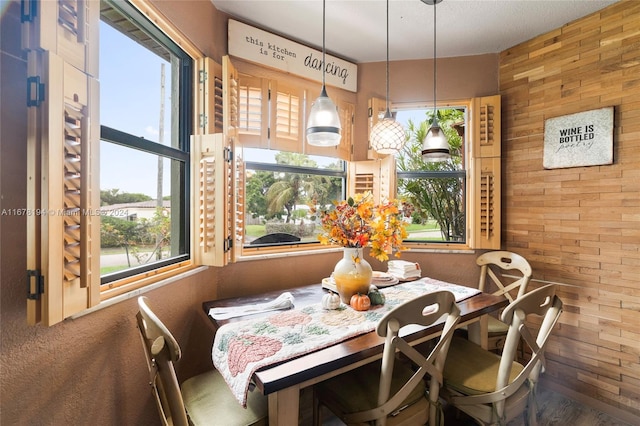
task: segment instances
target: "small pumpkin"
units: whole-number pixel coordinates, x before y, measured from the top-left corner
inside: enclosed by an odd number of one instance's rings
[[[325,294],[322,299],[322,308],[330,310],[334,310],[339,308],[341,303],[339,295],[335,293],[331,292],[330,292],[326,294]]]
[[[357,293],[352,296],[350,300],[350,304],[352,308],[358,311],[365,311],[369,309],[371,305],[371,302],[368,296],[364,294]]]
[[[368,296],[370,300],[370,302],[372,306],[379,305],[384,305],[386,300],[385,295],[378,290],[377,289],[373,289],[369,291]]]

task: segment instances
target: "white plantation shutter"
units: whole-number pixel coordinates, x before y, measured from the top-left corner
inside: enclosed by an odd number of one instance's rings
[[[238,124],[239,140],[243,147],[262,148],[268,148],[269,144],[269,139],[268,135],[269,125],[268,119],[269,113],[269,82],[265,79],[242,75],[238,80],[239,91],[238,95],[239,99],[237,117],[238,115]]]
[[[373,195],[375,204],[395,198],[396,194],[396,165],[394,156],[388,156],[380,160],[373,160],[357,161],[349,163],[348,188],[347,196],[349,196],[370,191]]]
[[[288,85],[272,80],[270,84],[271,111],[273,111],[270,118],[270,142],[269,147],[272,149],[293,152],[301,152],[301,144],[304,140],[303,117],[303,111],[304,90],[298,87]]]
[[[99,120],[98,113],[99,89],[97,73],[99,2],[58,1],[29,3],[34,16],[23,20],[23,45],[28,51],[28,133],[27,148],[28,156],[27,183],[29,216],[27,230],[27,273],[30,287],[27,303],[27,319],[30,324],[41,322],[45,325],[52,325],[80,311],[97,304],[100,297],[100,238],[98,154],[99,142]]]
[[[243,183],[244,175],[241,158],[235,150],[238,136],[240,91],[237,72],[227,57],[223,57],[222,67],[222,133],[196,135],[192,137],[191,149],[193,204],[192,230],[194,245],[194,263],[203,265],[223,266],[235,260],[241,248],[236,240],[243,235],[244,229],[238,202],[243,200]]]
[[[471,147],[471,160],[473,164],[473,170],[470,195],[472,199],[470,204],[473,208],[472,234],[470,244],[472,248],[483,249],[500,249],[501,245],[501,106],[500,95],[473,99],[471,107],[472,134]]]
[[[195,74],[194,78],[197,83],[198,87],[197,99],[195,103],[195,115],[197,119],[197,124],[195,134],[208,134],[222,132],[223,124],[222,66],[211,59],[203,56],[195,61]]]

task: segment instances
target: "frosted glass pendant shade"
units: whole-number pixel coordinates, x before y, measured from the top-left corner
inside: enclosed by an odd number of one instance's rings
[[[444,133],[437,123],[437,120],[429,130],[423,142],[422,157],[425,162],[440,162],[448,160],[450,157],[449,145]]]
[[[404,145],[406,138],[405,132],[403,126],[395,120],[387,109],[387,112],[382,120],[376,123],[371,132],[370,139],[371,146],[377,153],[384,154],[394,154],[400,151]]]
[[[324,85],[320,95],[312,105],[309,116],[306,131],[307,142],[311,145],[327,147],[339,145],[341,137],[341,124],[336,106],[333,102],[327,95]]]

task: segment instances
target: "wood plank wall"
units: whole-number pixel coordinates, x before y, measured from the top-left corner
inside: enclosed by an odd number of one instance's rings
[[[534,270],[534,284],[547,281],[561,284],[560,294],[566,308],[549,348],[546,378],[571,392],[593,398],[627,416],[640,417],[640,1],[624,0],[596,13],[502,52],[500,56],[500,88],[502,96],[503,146],[503,247],[527,257]],[[610,106],[614,106],[614,165],[547,170],[543,168],[544,121],[549,118]]]

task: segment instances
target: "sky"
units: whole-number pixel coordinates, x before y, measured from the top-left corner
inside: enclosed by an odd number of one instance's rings
[[[99,61],[100,101],[100,120],[101,124],[158,142],[160,123],[160,96],[161,63],[165,63],[165,116],[164,135],[165,144],[169,143],[170,125],[169,90],[170,64],[107,25],[101,22],[100,27],[100,44],[110,48],[101,48]],[[127,149],[111,143],[102,142],[100,148],[100,190],[118,189],[122,192],[143,193],[156,199],[157,156]],[[169,160],[164,160],[164,195],[169,195]]]

